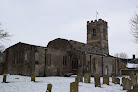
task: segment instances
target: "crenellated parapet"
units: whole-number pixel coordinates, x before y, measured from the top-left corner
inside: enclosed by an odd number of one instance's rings
[[[91,21],[87,21],[87,25],[94,25],[99,24],[103,24],[107,25],[107,22],[101,19],[97,20],[92,21],[94,20]]]

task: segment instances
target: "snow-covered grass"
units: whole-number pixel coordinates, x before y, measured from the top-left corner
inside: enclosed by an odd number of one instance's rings
[[[3,75],[0,75],[0,92],[46,92],[48,82],[49,83],[51,83],[53,85],[52,90],[52,92],[70,92],[70,83],[75,81],[75,76],[69,77],[59,77],[55,76],[49,77],[36,77],[36,82],[31,82],[31,78],[26,76],[12,75],[8,75],[7,78],[7,82],[10,82],[8,83],[2,83],[3,79]],[[121,89],[123,89],[121,85],[111,83],[111,77],[110,79],[110,83],[109,83],[110,85],[109,86],[104,84],[103,86],[102,81],[103,80],[101,76],[101,88],[97,87],[94,86],[94,79],[95,78],[91,77],[91,83],[84,83],[80,82],[79,85],[79,92],[127,92],[123,90]]]

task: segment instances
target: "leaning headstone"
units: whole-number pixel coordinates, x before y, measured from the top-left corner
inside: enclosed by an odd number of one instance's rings
[[[47,91],[45,92],[51,92],[52,88],[52,84],[47,84]]]
[[[31,76],[31,81],[34,81],[35,83],[35,72],[33,72]]]
[[[90,83],[90,74],[86,73],[84,75],[84,82],[86,83]]]
[[[83,74],[77,74],[78,79],[79,77],[79,82],[83,82]]]
[[[115,78],[116,77],[112,76],[112,83],[115,83]]]
[[[103,75],[103,84],[105,84],[109,85],[109,76],[105,75],[104,77]]]
[[[70,92],[78,92],[78,84],[74,82],[70,83]]]
[[[100,79],[100,75],[99,74],[95,74],[94,77],[95,87],[101,87]]]
[[[7,75],[5,73],[3,76],[3,82],[6,83],[6,79]]]
[[[131,90],[131,86],[132,84],[130,79],[126,78],[124,79],[123,80],[123,90]]]
[[[120,84],[120,79],[119,78],[115,78],[115,84]]]
[[[75,79],[75,83],[79,84],[77,83],[79,83],[79,78],[77,76]]]

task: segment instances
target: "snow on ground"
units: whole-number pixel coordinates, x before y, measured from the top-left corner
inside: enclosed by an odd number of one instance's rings
[[[10,82],[8,83],[2,83],[3,79],[3,75],[0,75],[0,92],[46,92],[48,82],[49,83],[51,83],[53,85],[52,90],[52,92],[70,92],[70,83],[75,81],[75,76],[67,77],[58,77],[54,76],[50,77],[36,77],[36,82],[31,82],[31,77],[15,75],[8,75],[7,78],[7,82]],[[110,83],[109,83],[110,85],[109,86],[104,84],[103,86],[102,81],[102,76],[101,79],[101,88],[97,87],[94,86],[94,79],[95,78],[91,77],[91,83],[87,84],[89,83],[84,83],[80,82],[79,85],[79,92],[126,92],[126,90],[121,90],[123,89],[121,85],[111,83],[111,77],[110,79]]]

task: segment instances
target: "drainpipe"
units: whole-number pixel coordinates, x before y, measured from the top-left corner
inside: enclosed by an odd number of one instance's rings
[[[117,62],[117,56],[115,59],[115,77],[116,75],[116,68],[117,64],[116,66]]]
[[[82,51],[83,61],[83,77],[84,75],[84,53]]]
[[[91,70],[91,54],[90,56],[90,72]]]
[[[102,77],[103,75],[103,55],[102,57]]]
[[[44,76],[46,76],[46,55],[47,49],[45,47],[45,58],[44,69]]]

